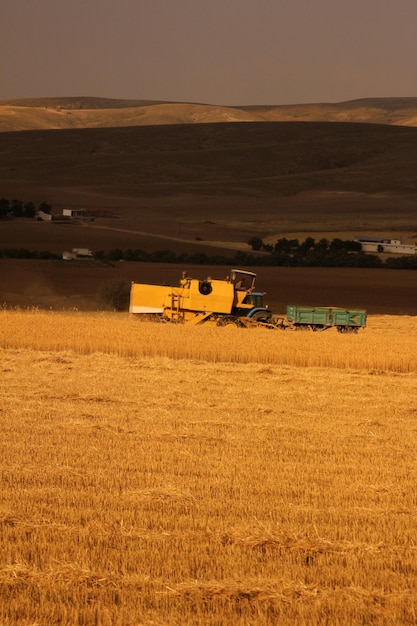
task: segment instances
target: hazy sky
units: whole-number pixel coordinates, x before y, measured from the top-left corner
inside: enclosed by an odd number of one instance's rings
[[[364,97],[417,96],[417,0],[0,0],[1,33],[0,40],[0,99],[27,97],[84,96],[149,99],[231,105],[334,102]]]

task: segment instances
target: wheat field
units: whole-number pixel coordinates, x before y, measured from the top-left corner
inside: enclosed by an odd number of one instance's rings
[[[0,624],[7,626],[86,625],[109,626],[319,624],[415,624],[417,620],[417,399],[417,319],[410,317],[369,317],[367,329],[351,336],[329,331],[318,333],[179,326],[141,323],[125,314],[91,314],[1,310],[0,314],[1,474],[0,517]]]

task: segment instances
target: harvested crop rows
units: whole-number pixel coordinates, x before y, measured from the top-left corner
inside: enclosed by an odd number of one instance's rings
[[[370,317],[368,328],[356,336],[322,333],[181,327],[137,322],[127,315],[0,311],[1,397],[0,596],[0,623],[7,625],[97,624],[101,626],[148,624],[280,624],[415,623],[417,607],[417,500],[415,487],[417,476],[417,396],[416,319],[411,317]]]

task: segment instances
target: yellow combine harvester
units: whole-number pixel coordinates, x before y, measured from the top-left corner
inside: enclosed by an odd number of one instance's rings
[[[208,278],[204,280],[192,279],[183,271],[179,286],[170,286],[132,283],[129,312],[147,319],[155,318],[164,321],[192,324],[210,323],[222,326],[233,324],[237,326],[261,326],[276,327],[271,311],[263,303],[263,293],[255,290],[256,274],[245,270],[232,269],[230,275],[223,280]]]

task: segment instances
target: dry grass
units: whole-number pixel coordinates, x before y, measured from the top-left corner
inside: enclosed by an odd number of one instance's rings
[[[214,326],[186,327],[179,325],[145,323],[127,314],[60,312],[47,312],[34,310],[0,310],[0,347],[5,349],[30,348],[35,350],[60,351],[71,350],[78,354],[92,354],[96,352],[133,357],[166,357],[170,359],[193,360],[212,362],[253,363],[310,367],[323,367],[396,372],[400,373],[417,372],[417,355],[414,349],[417,341],[417,323],[414,317],[402,316],[371,316],[367,331],[361,331],[355,336],[342,336],[333,329],[320,333],[281,331],[254,329],[244,333],[233,327],[220,330]]]
[[[177,327],[142,324],[123,315],[88,315],[1,311],[1,396],[0,597],[0,623],[7,625],[95,624],[100,625],[176,624],[412,624],[416,622],[417,598],[416,405],[417,382],[414,350],[417,327],[414,318],[371,318],[368,329],[358,336]]]

